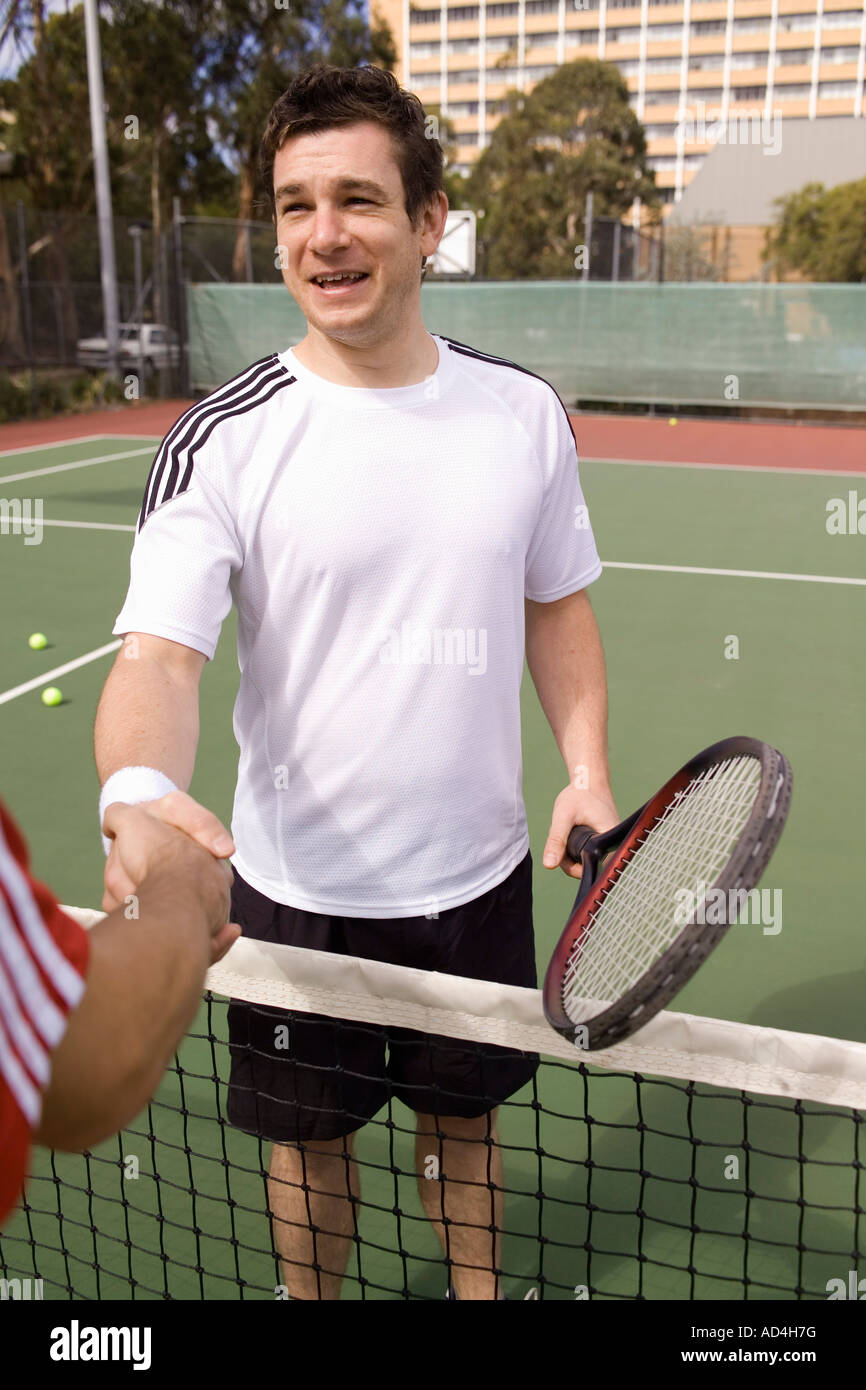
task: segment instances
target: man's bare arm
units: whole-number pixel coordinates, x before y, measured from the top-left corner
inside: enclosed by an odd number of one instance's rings
[[[202,653],[170,640],[145,634],[131,633],[126,636],[105,684],[97,711],[95,730],[95,758],[101,785],[123,766],[146,766],[161,770],[184,792],[192,780],[199,733],[198,688],[206,658]]]
[[[618,819],[610,784],[607,745],[607,690],[605,664],[600,634],[587,591],[581,591],[548,604],[526,600],[526,651],[529,668],[544,711],[566,766],[570,785],[557,798],[544,855],[544,867],[553,867],[562,862],[567,837],[572,825],[582,820],[600,831],[616,824]]]
[[[106,814],[106,825],[132,878],[137,882],[137,914],[131,921],[118,909],[92,928],[85,992],[54,1055],[36,1142],[72,1151],[92,1146],[126,1125],[148,1102],[198,1006],[207,966],[226,952],[240,934],[237,925],[227,925],[230,899],[230,870],[186,836],[138,808],[116,804]]]
[[[234,852],[232,837],[214,814],[185,794],[193,775],[199,732],[198,686],[206,658],[202,653],[168,639],[132,632],[126,636],[105,685],[97,712],[95,732],[95,755],[101,786],[116,772],[125,767],[149,767],[163,773],[179,790],[143,803],[151,815],[183,831],[216,856],[225,857]],[[136,890],[112,849],[106,865],[103,909],[109,912]]]

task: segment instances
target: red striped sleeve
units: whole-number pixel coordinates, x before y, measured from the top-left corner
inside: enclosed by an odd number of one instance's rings
[[[83,995],[89,948],[87,932],[62,912],[52,892],[29,874],[29,854],[21,832],[0,801],[0,1222],[18,1200],[26,1174],[31,1136],[41,1115],[41,1095],[50,1076],[50,1055],[63,1036],[69,1015]]]

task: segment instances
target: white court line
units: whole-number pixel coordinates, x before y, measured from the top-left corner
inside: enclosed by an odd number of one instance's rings
[[[83,443],[115,440],[148,439],[159,439],[164,436],[142,433],[140,434],[95,434],[87,436],[73,437],[66,440],[59,440],[4,450],[0,450],[0,459],[19,455],[24,453],[71,446]]]
[[[87,529],[135,533],[136,525],[89,522],[83,522],[63,520],[53,520],[43,519],[38,525],[79,529]]]
[[[848,586],[866,586],[866,578],[839,576],[833,576],[723,568],[682,566],[633,562],[602,561],[603,568],[728,577],[734,577],[833,584]],[[137,530],[136,524],[121,524],[42,519],[40,525],[65,528],[98,530],[133,533]]]
[[[820,583],[856,586],[866,586],[866,578],[833,576],[747,570],[640,563],[602,561],[603,568],[665,572],[669,573],[735,577]]]
[[[793,476],[866,477],[866,466],[862,471],[784,467],[778,467],[707,463],[614,458],[610,458],[587,455],[581,456],[578,446],[579,462],[621,465],[633,465],[643,467],[673,468],[703,470],[736,471],[751,473],[779,474],[788,477]]]
[[[95,458],[66,463],[6,476],[0,477],[0,484],[27,480],[31,478],[89,467],[104,463],[146,455],[152,455],[153,451],[150,447],[99,456]]]
[[[65,674],[113,652],[122,647],[122,639],[117,640],[49,671],[25,683],[0,694],[0,704],[4,704],[25,693],[46,685],[53,680]]]
[[[102,441],[112,437],[101,434],[95,434],[90,436],[72,437],[66,440],[60,440],[29,445],[7,450],[0,450],[0,458],[9,457],[29,452],[40,451],[48,449],[72,446],[82,443]]]
[[[679,566],[608,561],[603,563],[604,569],[620,569],[717,576],[783,580],[861,586],[866,586],[866,578],[809,575],[779,572],[722,569],[718,568]],[[122,645],[122,639],[113,642],[51,670],[32,680],[0,694],[0,705],[41,686],[47,685],[50,681],[119,649]]]

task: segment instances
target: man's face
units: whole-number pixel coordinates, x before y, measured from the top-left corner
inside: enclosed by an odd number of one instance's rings
[[[420,303],[421,257],[432,255],[441,237],[447,214],[447,199],[442,193],[414,228],[407,217],[400,171],[388,131],[371,121],[288,139],[277,153],[274,165],[277,243],[280,247],[283,280],[313,329],[347,344],[367,344],[390,338]],[[343,272],[363,272],[360,279],[321,286],[315,277]]]

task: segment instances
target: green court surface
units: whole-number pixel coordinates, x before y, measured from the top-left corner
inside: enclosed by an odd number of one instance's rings
[[[608,657],[612,783],[623,815],[644,800],[672,770],[705,745],[735,733],[758,736],[783,749],[794,769],[794,800],[787,829],[761,886],[781,890],[781,931],[736,925],[674,1005],[680,1011],[866,1042],[866,961],[859,876],[863,816],[866,545],[862,536],[830,536],[826,530],[827,502],[866,484],[862,476],[614,464],[586,459],[581,476],[606,573],[591,590]],[[852,1165],[854,1118],[761,1104],[750,1111],[751,1173],[722,1182],[722,1156],[743,1150],[743,1106],[728,1093],[687,1096],[681,1083],[642,1082],[638,1131],[633,1078],[595,1075],[589,1083],[595,1124],[587,1127],[584,1079],[575,1067],[549,1063],[544,1071],[543,1116],[522,1092],[503,1115],[508,1205],[503,1263],[510,1297],[532,1297],[542,1259],[542,1296],[562,1299],[589,1283],[599,1297],[740,1298],[743,1273],[755,1282],[749,1297],[792,1297],[774,1290],[802,1287],[813,1297],[850,1268],[857,1172]],[[92,751],[93,719],[111,653],[51,679],[66,697],[58,709],[43,707],[39,687],[16,695],[17,688],[108,644],[125,594],[132,534],[156,440],[104,438],[0,456],[0,498],[42,498],[46,524],[40,545],[0,533],[0,588],[6,597],[0,639],[1,796],[19,821],[31,846],[34,870],[64,902],[99,907],[103,858],[96,821],[98,786]],[[55,1169],[82,1191],[63,1189],[62,1216],[20,1214],[6,1225],[0,1272],[42,1276],[47,1297],[129,1297],[134,1252],[135,1297],[235,1298],[237,1275],[251,1284],[247,1297],[272,1297],[275,1284],[257,1142],[212,1121],[225,1060],[205,1039],[184,1044],[182,1078],[170,1073],[152,1110],[159,1121],[152,1132],[144,1116],[96,1159],[57,1157]],[[442,1297],[444,1271],[414,1188],[409,1112],[395,1102],[392,1129],[368,1125],[358,1144],[364,1162],[363,1287],[347,1281],[343,1297]],[[538,867],[553,802],[568,778],[527,676],[523,687],[524,785],[535,865],[536,934],[541,975],[573,895],[564,876]],[[238,678],[232,615],[202,682],[201,740],[191,793],[229,822],[237,757],[230,716]],[[34,1160],[33,1205],[57,1213],[50,1157]],[[135,1184],[125,1178],[119,1156],[137,1155],[142,1173]],[[33,653],[26,640],[36,630],[48,635],[49,649]],[[744,1253],[743,1209],[759,1236]],[[700,1220],[692,1207],[695,1175],[702,1182]],[[537,1143],[546,1153],[540,1204]],[[92,459],[93,465],[17,477]],[[810,1144],[807,1172],[794,1156]],[[204,1004],[194,1033],[207,1034]]]

